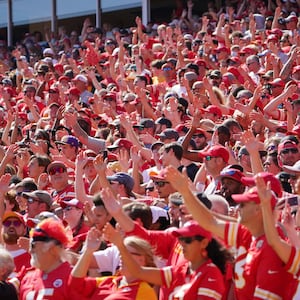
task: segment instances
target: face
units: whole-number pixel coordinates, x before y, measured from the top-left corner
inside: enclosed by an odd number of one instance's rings
[[[254,221],[257,215],[258,208],[258,204],[252,201],[251,201],[249,202],[240,203],[238,207],[239,217],[239,222],[244,225],[246,225]]]
[[[41,270],[43,270],[45,266],[49,265],[49,252],[51,248],[55,246],[54,241],[49,241],[45,242],[41,241],[35,241],[33,242],[31,238],[30,241],[30,246],[29,251],[31,255],[31,259],[30,262],[31,266],[32,266]]]
[[[162,198],[166,198],[172,193],[175,191],[172,187],[170,183],[169,182],[161,181],[154,181],[154,183],[160,197]]]
[[[204,239],[200,241],[195,239],[195,237],[180,237],[178,238],[180,245],[181,245],[184,256],[187,260],[192,262],[193,261],[198,259],[201,254],[202,250],[206,248],[208,239]]]
[[[269,172],[275,175],[279,173],[281,169],[280,168],[279,166],[274,163],[274,159],[270,156],[267,156],[266,160],[264,161],[263,166],[265,172]]]
[[[160,161],[161,161],[163,166],[165,167],[169,165],[170,165],[171,159],[172,159],[171,155],[171,151],[167,152],[168,151],[162,151],[160,157]]]
[[[145,256],[141,254],[138,250],[131,246],[126,246],[126,247],[128,251],[136,262],[142,267],[146,265],[146,260]],[[123,275],[127,275],[132,276],[132,274],[127,271],[126,266],[122,264],[122,261],[120,261],[120,268],[121,272]]]
[[[73,229],[72,225],[73,226],[79,225],[78,224],[82,215],[82,210],[77,208],[73,206],[68,206],[63,209],[63,218]]]
[[[35,178],[40,175],[43,171],[44,167],[40,167],[38,163],[38,161],[35,157],[34,159],[30,160],[28,167],[28,171],[29,177],[34,178]]]
[[[169,208],[168,213],[170,218],[170,222],[173,223],[179,222],[180,211],[179,206],[174,204],[171,202],[169,202]]]
[[[23,236],[25,233],[25,227],[21,221],[18,218],[12,217],[8,218],[3,222],[2,232],[2,235],[3,239],[6,244],[16,244],[19,237]]]
[[[94,221],[97,228],[97,229],[101,231],[105,225],[105,224],[111,220],[111,217],[104,207],[105,206],[97,206],[93,208],[94,217]]]
[[[49,180],[53,188],[59,191],[64,189],[68,184],[68,174],[66,169],[62,167],[54,167],[49,170]]]
[[[41,212],[45,210],[45,204],[37,199],[32,198],[28,198],[27,201],[27,208],[26,210],[29,218],[33,218]]]
[[[66,158],[70,159],[70,160],[74,159],[75,156],[76,158],[77,152],[77,148],[72,146],[68,144],[62,144],[64,145],[60,145],[59,149],[62,153],[62,154],[66,156]]]
[[[279,156],[281,161],[283,165],[293,166],[299,159],[299,153],[298,149],[294,148],[286,148],[282,150]]]
[[[90,179],[94,179],[96,177],[97,173],[93,163],[93,161],[88,161],[84,167],[84,173],[86,177],[86,178]]]
[[[226,198],[227,201],[232,200],[231,195],[234,194],[239,194],[243,192],[243,190],[240,183],[237,181],[230,178],[226,178],[226,177],[221,180],[221,195]]]

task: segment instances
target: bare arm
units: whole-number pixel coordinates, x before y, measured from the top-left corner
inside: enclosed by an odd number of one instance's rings
[[[271,204],[272,192],[271,194],[270,184],[266,185],[263,179],[257,176],[256,181],[256,185],[258,189],[259,195],[261,202],[262,212],[263,216],[264,228],[265,232],[268,242],[283,262],[286,263],[288,262],[291,252],[292,247],[280,238],[277,231],[275,227],[275,223],[274,218],[272,211]]]
[[[82,152],[80,152],[77,156],[75,164],[75,190],[76,198],[83,203],[85,203],[87,200],[92,207],[93,204],[93,197],[90,196],[86,194],[84,187],[83,176],[83,168],[87,161],[84,157]]]
[[[133,276],[140,279],[153,284],[158,285],[162,285],[162,279],[160,273],[160,269],[157,268],[141,267],[137,262],[132,256],[127,249],[119,232],[117,232],[108,222],[104,229],[105,236],[109,241],[114,243],[118,247],[120,254],[122,258],[122,262]]]
[[[181,193],[184,198],[184,203],[194,218],[202,227],[216,235],[222,239],[224,239],[225,231],[225,222],[216,219],[212,214],[197,198],[191,191],[188,184],[188,178],[183,174],[173,167],[167,167],[166,178],[179,193]]]

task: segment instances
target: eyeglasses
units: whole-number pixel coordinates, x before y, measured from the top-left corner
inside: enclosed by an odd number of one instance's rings
[[[10,227],[12,224],[14,227],[18,227],[21,226],[22,222],[19,220],[13,220],[15,221],[9,220],[7,220],[3,222],[3,225],[6,227]]]
[[[53,168],[49,170],[49,175],[56,175],[54,174],[58,173],[60,174],[65,172],[66,170],[65,168],[61,167],[55,167],[57,168]]]
[[[154,184],[159,187],[164,187],[165,185],[166,184],[170,182],[162,181],[154,181]]]
[[[283,149],[281,152],[281,154],[288,154],[290,152],[294,154],[298,153],[298,149],[292,148],[288,148],[290,149]]]
[[[178,240],[181,242],[182,242],[186,244],[191,244],[192,242],[196,240],[201,241],[202,239],[203,238],[199,236],[189,237],[180,236],[179,238],[178,236]]]
[[[31,197],[27,199],[27,203],[31,204],[35,202],[40,202],[38,199],[32,198]]]
[[[205,160],[208,161],[212,160],[212,158],[217,158],[215,156],[211,156],[209,155],[205,157]]]
[[[161,70],[166,71],[171,71],[173,69],[170,67],[165,67]]]

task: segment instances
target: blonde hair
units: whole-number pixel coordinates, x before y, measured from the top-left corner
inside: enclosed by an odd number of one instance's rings
[[[152,247],[146,240],[139,238],[135,236],[129,236],[124,239],[124,242],[125,246],[129,246],[135,249],[140,254],[145,257],[145,267],[156,267],[156,265],[154,261],[154,256]]]
[[[14,261],[12,256],[11,255],[6,249],[1,246],[0,247],[0,268],[1,272],[0,273],[2,277],[0,280],[5,281],[12,272],[14,271],[15,267]],[[3,272],[4,271],[6,272]]]

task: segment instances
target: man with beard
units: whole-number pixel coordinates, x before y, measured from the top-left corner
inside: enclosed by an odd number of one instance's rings
[[[76,294],[67,288],[67,283],[71,270],[71,266],[65,259],[65,248],[69,241],[62,222],[49,218],[39,223],[30,233],[30,242],[31,264],[33,268],[27,271],[23,278],[20,278],[20,300],[33,299],[65,300],[69,299],[76,300],[80,298]]]
[[[19,237],[23,237],[26,233],[26,229],[25,222],[22,215],[13,211],[9,211],[11,212],[7,212],[3,215],[2,222],[2,237],[4,244],[4,246],[9,252],[12,256],[16,267],[14,272],[19,272],[23,266],[28,267],[30,266],[30,254],[25,250],[21,248],[17,243]]]
[[[236,202],[232,199],[232,195],[235,194],[242,194],[245,190],[245,186],[242,182],[241,180],[245,175],[238,169],[233,166],[228,166],[221,171],[219,176],[218,179],[219,179],[221,183],[221,187],[219,193],[221,195],[225,198],[230,206],[236,206]]]

